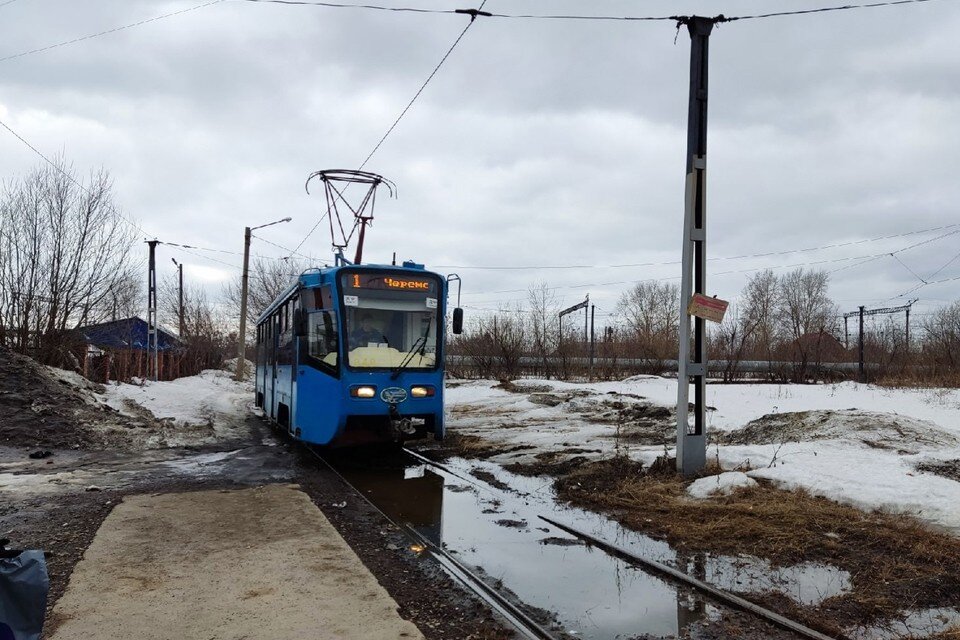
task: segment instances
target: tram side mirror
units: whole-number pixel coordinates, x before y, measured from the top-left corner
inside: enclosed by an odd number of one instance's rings
[[[298,337],[303,337],[308,335],[307,314],[304,313],[302,309],[295,309],[294,314],[293,323],[295,335]]]
[[[452,332],[455,334],[462,334],[463,330],[463,309],[458,307],[453,310],[452,323]]]

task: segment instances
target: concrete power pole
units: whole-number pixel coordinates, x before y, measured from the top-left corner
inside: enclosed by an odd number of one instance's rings
[[[252,230],[258,229],[277,224],[292,221],[291,216],[269,223],[253,227],[246,227],[244,233],[244,252],[241,289],[241,302],[238,347],[238,358],[236,369],[235,380],[243,381],[245,374],[245,347],[248,292],[249,254],[250,249]]]
[[[251,228],[246,226],[244,234],[244,251],[241,290],[241,299],[240,320],[238,350],[235,379],[239,381],[244,380],[245,372],[245,340],[247,309],[248,285],[249,254],[251,239]]]
[[[594,356],[596,356],[597,346],[597,336],[594,323],[594,315],[597,310],[597,305],[593,304],[590,307],[590,382],[593,382],[593,366]]]
[[[181,339],[184,337],[184,313],[183,290],[183,265],[177,262],[175,259],[171,258],[172,262],[178,269],[179,290],[178,297],[178,318],[179,322],[178,329],[178,333]]]
[[[706,294],[706,179],[708,46],[710,33],[718,18],[691,16],[682,19],[689,32],[691,44],[685,196],[685,203],[680,311],[680,343],[678,364],[677,441],[676,463],[678,471],[687,476],[695,474],[704,468],[706,463],[705,382],[707,370],[706,334],[704,318],[690,316],[687,307],[694,293]],[[694,420],[691,426],[688,415],[689,391],[692,382],[694,389]],[[693,348],[691,353],[691,318],[694,326]]]

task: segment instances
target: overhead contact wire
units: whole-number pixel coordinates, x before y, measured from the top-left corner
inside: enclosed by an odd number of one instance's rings
[[[84,41],[136,27],[167,18],[194,11],[212,5],[226,1],[224,0],[212,0],[207,2],[187,8],[153,17],[129,24],[50,45],[30,50],[0,58],[0,63],[32,54],[43,52]]]
[[[470,20],[428,76],[414,95],[387,130],[359,166],[358,171],[363,169],[408,112],[447,60],[474,23],[477,16],[488,0],[483,0],[477,12],[471,14]],[[323,215],[300,242],[292,253],[298,251],[318,227],[324,218]],[[259,2],[263,1],[280,2],[280,0],[247,0]],[[289,3],[295,0],[284,0]]]
[[[643,22],[666,21],[683,23],[691,17],[678,15],[660,16],[597,15],[573,14],[518,14],[482,12],[477,15],[491,18],[529,20],[558,20]],[[713,19],[718,23],[803,15],[885,7],[933,2],[943,0],[888,0],[881,2],[837,5],[817,8],[735,16],[717,16]],[[327,2],[316,0],[244,0],[250,2],[290,5],[314,6],[332,8],[345,8],[428,14],[456,14],[482,10],[482,3],[479,10],[447,9],[435,9],[411,7],[393,7],[378,5]]]
[[[720,261],[779,256],[784,255],[817,251],[857,245],[942,230],[960,227],[960,222],[947,225],[866,239],[804,248],[769,252],[709,258],[708,261]],[[681,261],[663,261],[659,262],[633,263],[602,265],[581,264],[577,265],[528,265],[524,266],[456,265],[435,265],[436,268],[482,270],[534,270],[612,268],[629,268],[655,266],[665,266],[681,264]]]
[[[385,133],[360,165],[358,170],[362,170],[372,157],[379,149],[420,96],[466,34],[474,24],[477,14],[473,14],[470,20],[426,79],[413,97],[401,112]],[[484,0],[477,11],[480,12],[488,0]]]
[[[10,127],[4,122],[0,120],[0,127],[3,128],[31,150],[44,161],[71,182],[89,195],[93,195],[88,188],[59,166],[28,141]],[[111,211],[121,220],[128,224],[146,237],[150,236],[145,230],[137,224],[110,204]]]

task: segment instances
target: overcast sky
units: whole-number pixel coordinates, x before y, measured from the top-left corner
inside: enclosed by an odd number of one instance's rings
[[[680,264],[631,267],[608,266],[680,260],[690,38],[670,22],[536,21],[480,18],[366,168],[397,183],[397,199],[380,198],[364,255],[369,262],[389,262],[392,252],[462,276],[469,313],[514,303],[532,283],[545,279],[569,305],[589,294],[604,318],[631,281],[680,277]],[[358,167],[467,23],[467,17],[226,1],[118,32],[0,62],[0,119],[47,155],[61,152],[80,169],[104,166],[114,177],[117,201],[148,233],[163,241],[241,252],[243,229],[290,215],[294,221],[255,232],[280,245],[295,248],[325,210],[321,189],[307,196],[302,184],[312,170]],[[960,223],[957,142],[960,138],[960,1],[938,0],[919,4],[721,24],[711,36],[708,177],[708,251],[711,259],[840,244]],[[901,293],[926,280],[960,276],[960,258],[936,273],[960,251],[960,232],[898,254],[858,263],[957,230],[960,226],[885,240],[761,258],[711,261],[708,292],[734,300],[753,269],[818,262],[832,273],[831,293],[843,310],[903,304]],[[16,0],[0,6],[0,58],[198,5],[200,1],[106,0]],[[729,16],[841,4],[823,0],[624,1],[488,0],[485,10],[507,13],[584,13],[622,15],[723,14]],[[160,272],[172,271],[171,256],[186,264],[186,277],[214,289],[239,271],[241,256],[159,247]],[[40,161],[22,142],[0,129],[0,177],[25,173]],[[919,313],[960,297],[959,280],[919,289]],[[329,261],[329,234],[322,224],[300,251]],[[392,6],[460,8],[470,3],[381,0]],[[254,238],[254,253],[280,258],[284,251]],[[590,268],[485,270],[478,267],[570,265]]]

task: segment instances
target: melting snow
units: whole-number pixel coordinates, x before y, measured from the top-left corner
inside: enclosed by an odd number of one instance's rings
[[[849,382],[834,385],[712,384],[707,387],[708,433],[714,434],[707,455],[725,470],[744,472],[729,478],[767,479],[786,489],[798,488],[867,510],[880,509],[912,514],[960,536],[960,482],[917,469],[918,464],[960,459],[960,391],[943,389],[891,389]],[[452,381],[446,392],[449,413],[447,423],[450,430],[478,436],[501,445],[503,452],[490,459],[499,464],[536,462],[542,454],[600,459],[619,451],[646,464],[675,449],[676,380],[652,376],[637,376],[618,382],[576,383],[525,378],[503,386],[491,381]],[[713,478],[700,485],[715,488],[729,480]]]
[[[732,471],[698,479],[689,485],[686,491],[692,497],[702,499],[715,495],[728,495],[738,488],[757,486],[757,482],[745,473]]]

